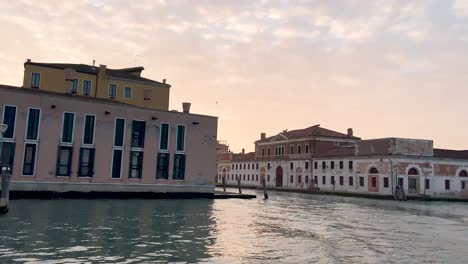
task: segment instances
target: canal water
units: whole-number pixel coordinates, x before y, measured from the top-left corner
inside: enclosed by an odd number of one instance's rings
[[[270,199],[265,201],[259,198],[251,200],[84,200],[11,200],[11,211],[6,215],[0,217],[0,263],[155,263],[160,262],[197,263],[468,263],[468,203],[427,202],[402,202],[304,194],[270,192]]]

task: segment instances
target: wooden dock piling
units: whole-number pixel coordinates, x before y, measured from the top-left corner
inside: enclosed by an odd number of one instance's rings
[[[1,183],[1,187],[0,206],[0,214],[4,214],[8,212],[9,208],[9,191],[10,175],[10,171],[9,167],[3,167],[2,170],[1,174],[2,178]]]

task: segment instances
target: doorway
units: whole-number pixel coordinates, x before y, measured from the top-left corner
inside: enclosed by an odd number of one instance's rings
[[[282,187],[283,185],[283,170],[281,166],[278,166],[276,169],[276,187]]]

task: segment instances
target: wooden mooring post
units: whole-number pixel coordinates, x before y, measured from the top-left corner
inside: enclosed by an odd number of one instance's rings
[[[227,176],[223,175],[222,180],[223,187],[223,191],[226,192],[226,177]]]
[[[267,185],[266,180],[264,176],[262,176],[262,183],[263,187],[264,197],[265,200],[268,199],[267,189]]]
[[[239,194],[242,194],[241,185],[241,181],[240,177],[237,177],[238,187]]]
[[[3,167],[1,173],[2,178],[1,182],[1,186],[0,207],[0,214],[5,214],[8,212],[9,208],[9,193],[10,173],[10,168],[8,167]]]

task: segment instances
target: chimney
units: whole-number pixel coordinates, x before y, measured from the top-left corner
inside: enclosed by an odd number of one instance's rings
[[[353,129],[351,128],[349,128],[348,127],[347,132],[348,137],[353,137]]]
[[[27,61],[27,63],[30,63],[31,61],[32,60],[28,58]]]
[[[266,137],[266,133],[261,133],[261,138],[259,139],[264,140]]]
[[[182,104],[183,110],[183,112],[189,114],[187,113],[191,113],[190,112],[191,103],[187,102],[183,102]]]
[[[95,60],[93,60],[93,68],[95,65]]]
[[[166,79],[163,79],[162,82],[164,84],[166,84]]]
[[[242,151],[242,154],[245,154],[245,149],[243,147]]]
[[[106,70],[107,66],[103,64],[100,64],[99,67],[99,74],[105,74],[106,72]]]

